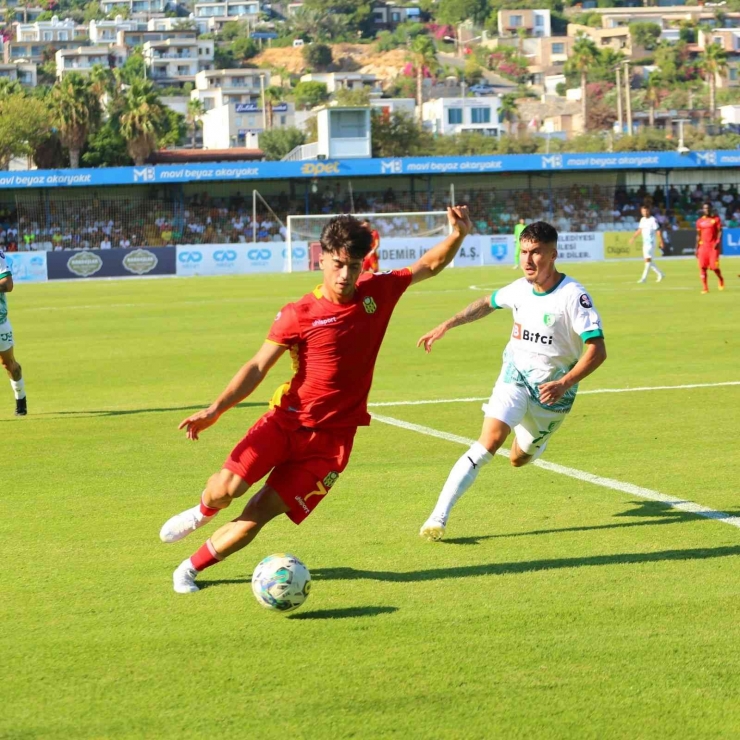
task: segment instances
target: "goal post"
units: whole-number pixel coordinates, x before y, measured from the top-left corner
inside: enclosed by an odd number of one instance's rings
[[[451,233],[447,211],[418,211],[416,212],[364,213],[349,214],[360,220],[367,220],[373,229],[377,230],[381,238],[386,237],[415,238],[446,235]],[[291,215],[287,216],[286,233],[286,244],[287,272],[293,272],[294,245],[305,243],[308,251],[312,242],[318,242],[324,226],[332,219],[342,214]]]

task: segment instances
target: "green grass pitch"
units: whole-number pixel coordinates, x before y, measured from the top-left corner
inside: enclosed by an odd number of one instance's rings
[[[283,360],[254,396],[191,444],[176,426],[191,411],[207,405],[260,344],[278,308],[314,287],[316,274],[19,285],[8,301],[29,396],[29,417],[15,420],[10,385],[0,382],[1,483],[0,510],[0,738],[33,738],[481,738],[736,738],[740,735],[739,674],[740,528],[533,467],[514,471],[501,457],[486,468],[452,514],[447,543],[429,544],[416,535],[462,446],[378,422],[358,432],[351,464],[318,510],[300,528],[283,519],[268,526],[252,546],[200,576],[204,589],[193,597],[173,594],[170,574],[212,531],[214,524],[176,545],[160,544],[157,531],[169,516],[196,503],[205,481],[265,406],[272,389],[289,375]],[[740,385],[616,394],[584,394],[548,449],[546,459],[740,516]],[[739,381],[740,260],[724,259],[728,290],[702,295],[694,261],[662,261],[666,282],[636,285],[642,266],[637,262],[570,265],[563,269],[586,284],[603,316],[609,359],[581,390]],[[511,327],[508,311],[453,331],[427,357],[414,344],[423,332],[516,275],[504,267],[450,271],[409,291],[397,308],[377,365],[371,402],[485,397],[490,392]],[[248,585],[253,568],[266,554],[292,551],[308,564],[314,579],[310,600],[291,616],[273,615],[258,606]],[[479,401],[378,408],[384,415],[466,437],[477,437],[482,417]]]

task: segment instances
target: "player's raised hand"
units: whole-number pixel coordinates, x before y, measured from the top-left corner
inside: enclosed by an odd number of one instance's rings
[[[456,206],[447,208],[448,215],[448,219],[450,226],[464,237],[468,235],[472,230],[473,226],[469,214],[467,206]]]
[[[423,345],[426,353],[430,353],[433,343],[443,337],[447,331],[445,324],[442,324],[424,335],[417,341],[417,348]]]
[[[186,438],[193,440],[198,440],[200,432],[215,424],[220,415],[208,409],[205,409],[194,414],[185,419],[179,424],[178,429],[186,428]]]

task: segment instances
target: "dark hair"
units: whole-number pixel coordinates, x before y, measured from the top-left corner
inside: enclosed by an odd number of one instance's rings
[[[553,226],[546,222],[542,221],[538,221],[528,225],[522,232],[520,236],[520,242],[525,242],[543,244],[557,244],[558,236],[557,230]]]
[[[371,250],[373,238],[370,230],[352,215],[342,215],[331,219],[323,228],[320,238],[321,247],[323,252],[336,254],[346,249],[351,259],[364,259]]]

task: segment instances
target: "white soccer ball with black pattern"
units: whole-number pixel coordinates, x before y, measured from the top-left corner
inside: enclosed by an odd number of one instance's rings
[[[281,612],[288,612],[296,609],[301,606],[309,595],[311,584],[310,572],[303,562],[293,555],[285,553],[271,555],[262,560],[257,566],[252,577],[252,589],[255,596],[260,605],[268,609]]]

